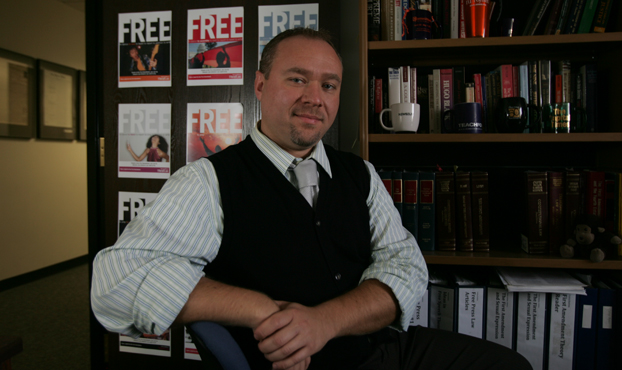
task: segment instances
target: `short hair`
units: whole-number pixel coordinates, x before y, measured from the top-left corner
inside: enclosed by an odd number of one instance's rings
[[[265,77],[268,78],[275,58],[278,44],[288,38],[299,36],[305,37],[311,39],[320,40],[325,42],[331,46],[341,61],[341,56],[333,43],[331,35],[326,31],[320,29],[320,31],[309,28],[294,28],[282,32],[269,41],[262,51],[262,55],[259,67],[259,71],[264,74]]]

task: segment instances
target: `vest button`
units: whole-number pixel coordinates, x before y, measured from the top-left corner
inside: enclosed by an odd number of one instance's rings
[[[338,273],[335,275],[335,279],[339,281],[341,279],[341,275],[342,274]]]
[[[321,224],[321,222],[320,221],[316,221],[316,226],[318,226],[318,228]]]

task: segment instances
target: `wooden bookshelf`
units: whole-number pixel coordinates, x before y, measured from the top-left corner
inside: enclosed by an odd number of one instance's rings
[[[622,70],[618,67],[622,56],[622,24],[601,34],[583,34],[544,36],[531,36],[367,42],[367,1],[361,0],[359,4],[360,86],[360,119],[359,132],[361,157],[371,161],[377,168],[397,168],[412,167],[431,168],[439,163],[444,166],[458,164],[468,167],[477,164],[480,168],[517,167],[526,166],[566,168],[600,168],[606,170],[622,170],[622,119],[617,111],[622,101],[622,91],[616,86],[622,86]],[[369,76],[387,68],[408,65],[427,70],[460,66],[482,71],[491,70],[502,64],[517,65],[525,61],[543,59],[554,61],[570,60],[577,66],[590,62],[597,62],[599,76],[606,76],[607,86],[599,85],[599,90],[605,89],[604,99],[599,102],[599,121],[606,123],[608,132],[556,134],[504,134],[494,133],[472,134],[407,134],[373,133],[369,131],[368,102],[368,88]],[[622,260],[606,260],[601,263],[543,255],[532,255],[522,252],[518,246],[497,251],[493,245],[489,253],[445,252],[424,252],[425,261],[431,265],[504,266],[582,269],[622,270]],[[610,16],[622,20],[622,9]],[[505,215],[491,215],[502,220]]]

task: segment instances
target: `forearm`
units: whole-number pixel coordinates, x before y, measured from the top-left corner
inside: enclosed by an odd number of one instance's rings
[[[361,335],[371,333],[379,330],[394,322],[399,313],[399,305],[390,288],[377,280],[366,280],[353,290],[345,294],[315,307],[326,320],[327,326],[333,330],[333,337],[337,337],[349,335]]]
[[[198,283],[190,295],[188,300],[174,322],[182,324],[198,321],[212,321],[229,325],[255,328],[268,317],[279,310],[278,305],[270,298],[262,293],[221,283],[205,277],[200,279]]]

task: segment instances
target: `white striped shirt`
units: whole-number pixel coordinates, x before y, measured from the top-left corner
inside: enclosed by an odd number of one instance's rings
[[[204,266],[215,259],[223,236],[223,213],[217,176],[211,162],[206,159],[200,159],[178,170],[166,183],[156,198],[126,228],[114,246],[102,250],[94,260],[91,300],[93,310],[100,323],[108,330],[134,336],[144,333],[160,334],[169,328],[185,304],[191,292],[203,274]],[[370,219],[372,261],[360,280],[377,279],[390,287],[398,300],[402,315],[395,324],[396,329],[407,329],[416,304],[426,289],[428,278],[426,265],[414,237],[402,226],[400,217],[391,198],[374,168],[369,162],[365,162],[371,175],[370,192],[367,201]],[[263,154],[291,181],[289,166],[296,159],[262,134],[256,127],[251,133],[251,138]],[[332,177],[330,166],[321,140],[310,155]]]

